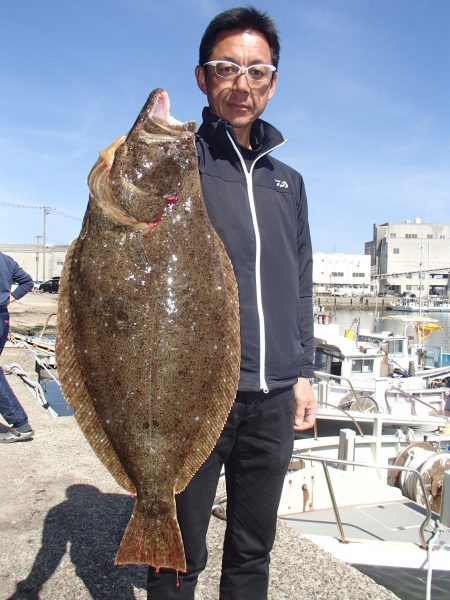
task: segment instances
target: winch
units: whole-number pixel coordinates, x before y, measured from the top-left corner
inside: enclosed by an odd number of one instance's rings
[[[444,472],[450,468],[450,452],[438,450],[428,442],[415,442],[403,449],[394,461],[393,466],[414,468],[423,480],[429,504],[434,512],[440,513]],[[426,503],[421,485],[416,474],[412,472],[392,470],[390,477],[391,485],[398,487],[406,497],[425,507]]]

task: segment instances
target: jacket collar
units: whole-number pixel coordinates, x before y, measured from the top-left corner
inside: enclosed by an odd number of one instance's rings
[[[208,107],[204,107],[202,115],[203,121],[198,131],[198,135],[206,140],[212,145],[220,146],[226,153],[230,152],[231,146],[227,133],[228,132],[238,146],[233,129],[230,123],[218,117],[212,113]],[[258,118],[253,124],[251,129],[250,136],[252,147],[260,153],[266,153],[284,142],[282,134],[274,127],[267,122]]]

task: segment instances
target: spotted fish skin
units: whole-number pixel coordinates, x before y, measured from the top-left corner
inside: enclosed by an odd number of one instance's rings
[[[192,124],[173,123],[168,113],[168,95],[159,88],[152,93],[127,137],[119,139],[103,152],[89,175],[90,198],[80,234],[70,247],[61,277],[57,337],[57,365],[63,392],[92,448],[121,486],[137,494],[136,503],[116,557],[116,563],[135,563],[186,571],[184,551],[176,517],[174,494],[181,492],[210,453],[221,432],[234,399],[239,376],[240,350],[238,295],[234,272],[222,243],[211,226],[203,203]]]

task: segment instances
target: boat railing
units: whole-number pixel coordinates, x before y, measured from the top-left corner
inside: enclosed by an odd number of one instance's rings
[[[350,543],[346,538],[330,475],[328,468],[328,463],[339,465],[355,466],[376,469],[383,469],[399,471],[403,471],[415,474],[420,484],[425,504],[426,516],[420,527],[419,534],[419,545],[423,548],[428,549],[428,545],[425,539],[425,529],[432,517],[432,512],[425,484],[421,475],[417,470],[411,467],[399,466],[400,465],[373,464],[340,459],[321,457],[308,454],[303,454],[294,452],[291,457],[303,461],[314,461],[322,464],[336,522],[339,532],[339,541],[342,543]]]
[[[364,433],[362,429],[357,420],[348,411],[341,407],[330,403],[327,400],[327,406],[342,412],[353,422],[359,433],[361,437],[364,437]],[[314,439],[318,440],[317,420],[317,418],[314,423]]]
[[[326,372],[316,371],[314,373],[317,378],[325,380],[333,379],[339,382],[344,381],[348,383],[351,393],[355,400],[355,408],[361,412],[364,412],[360,404],[359,398],[357,393],[350,379],[339,375],[334,375]],[[328,404],[328,402],[325,403]]]
[[[416,406],[416,402],[421,404],[434,411],[437,416],[443,416],[433,405],[397,386],[391,385],[384,392],[386,405],[389,414],[392,414],[392,409],[388,399],[388,393],[391,389],[403,395],[408,398],[412,401],[411,408],[413,416],[417,416]]]

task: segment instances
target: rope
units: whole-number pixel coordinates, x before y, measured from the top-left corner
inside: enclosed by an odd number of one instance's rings
[[[20,365],[14,363],[4,367],[4,369],[15,375],[19,376],[25,384],[26,384],[30,387],[33,395],[42,405],[49,412],[52,417],[58,417],[57,413],[51,408],[46,399],[41,385],[37,381],[30,379],[30,378]]]
[[[429,450],[417,447],[410,451],[404,465],[405,467],[409,467],[414,469],[420,473],[420,470],[424,464],[429,458],[437,453],[433,450]],[[412,500],[416,501],[417,497],[416,493],[417,489],[417,477],[415,473],[403,471],[400,473],[399,480],[400,488],[404,496]]]

